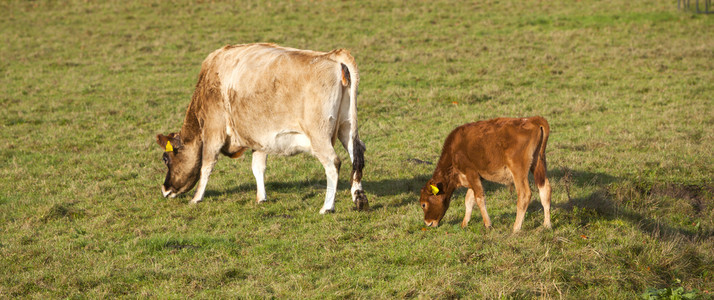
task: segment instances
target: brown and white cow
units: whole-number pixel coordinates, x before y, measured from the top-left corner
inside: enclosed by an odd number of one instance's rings
[[[456,128],[447,137],[442,150],[441,156],[432,177],[421,190],[420,204],[424,212],[424,220],[427,226],[437,227],[449,206],[452,195],[458,187],[468,187],[465,199],[465,216],[460,226],[465,227],[469,222],[474,204],[478,204],[485,226],[490,229],[491,222],[486,209],[481,179],[504,184],[514,184],[518,195],[516,220],[512,232],[520,231],[527,207],[530,201],[531,192],[528,182],[528,172],[532,172],[537,185],[544,210],[544,227],[550,228],[550,206],[551,188],[546,175],[546,161],[545,150],[549,134],[549,125],[544,118],[538,116],[527,118],[500,118],[466,124]]]
[[[324,167],[327,179],[325,201],[320,213],[333,212],[340,161],[334,149],[334,143],[338,138],[348,152],[353,165],[351,195],[358,209],[367,209],[368,201],[361,185],[365,146],[358,134],[356,99],[359,77],[354,59],[347,50],[339,49],[327,53],[282,47],[272,44],[227,45],[213,52],[203,61],[197,84],[180,132],[157,136],[157,143],[164,149],[163,160],[169,169],[162,187],[163,197],[174,197],[189,190],[198,182],[192,204],[202,200],[209,176],[220,153],[234,158],[239,156],[247,149],[252,149],[252,170],[256,180],[258,202],[265,201],[264,173],[268,155],[291,155],[306,152],[316,157]]]

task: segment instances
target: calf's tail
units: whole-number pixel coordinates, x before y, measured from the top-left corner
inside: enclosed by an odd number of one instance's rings
[[[538,117],[538,121],[541,133],[539,143],[534,154],[534,161],[533,166],[531,170],[533,174],[536,185],[540,187],[544,185],[546,178],[546,169],[547,171],[546,162],[546,158],[545,151],[549,135],[550,130],[549,125],[545,119],[541,117]]]

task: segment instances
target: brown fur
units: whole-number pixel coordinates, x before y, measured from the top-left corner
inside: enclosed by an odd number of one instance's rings
[[[441,156],[432,177],[421,190],[420,202],[425,214],[425,223],[430,226],[437,226],[448,209],[453,192],[460,187],[467,187],[466,203],[467,209],[462,225],[464,228],[468,223],[474,203],[478,204],[486,227],[492,226],[486,210],[481,180],[484,179],[504,184],[514,183],[518,194],[516,222],[513,229],[514,233],[520,229],[531,194],[528,184],[528,171],[533,172],[535,181],[539,188],[545,215],[544,226],[550,227],[550,187],[546,174],[545,150],[550,130],[548,123],[544,118],[537,116],[528,118],[500,118],[466,124],[456,128],[447,137],[443,147]],[[434,196],[430,185],[436,186],[440,191]]]

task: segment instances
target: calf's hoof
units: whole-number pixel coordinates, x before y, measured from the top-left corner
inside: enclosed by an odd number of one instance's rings
[[[355,207],[356,211],[357,210],[363,211],[368,209],[369,205],[367,197],[364,191],[362,190],[356,190],[355,193],[355,198],[354,202],[356,206]]]

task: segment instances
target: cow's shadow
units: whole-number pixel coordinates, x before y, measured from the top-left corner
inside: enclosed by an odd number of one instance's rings
[[[418,200],[419,191],[424,183],[430,178],[431,175],[421,174],[410,178],[387,179],[374,181],[367,179],[367,176],[363,177],[362,186],[370,198],[370,209],[378,209],[384,207],[385,203],[379,203],[379,198],[399,195],[403,195],[398,202],[391,202],[389,206],[399,206],[415,204]],[[300,198],[305,199],[314,197],[319,194],[324,194],[326,183],[325,178],[315,179],[285,181],[269,181],[265,182],[265,187],[270,201],[271,191],[276,192],[292,190],[297,190],[300,194]],[[252,177],[248,180],[227,189],[212,189],[208,188],[203,197],[218,197],[226,194],[245,193],[249,193],[253,196],[256,192],[256,185]],[[337,186],[338,194],[345,190],[349,191],[352,183],[346,179],[340,179]]]

